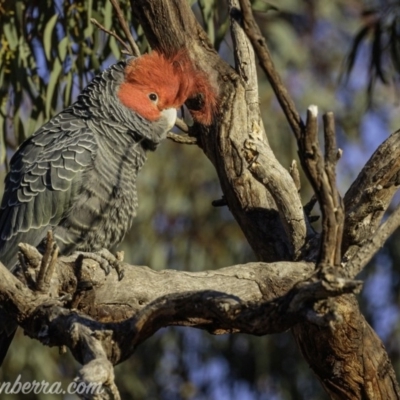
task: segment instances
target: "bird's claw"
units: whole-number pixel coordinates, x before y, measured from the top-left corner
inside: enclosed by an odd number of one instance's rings
[[[106,275],[110,274],[112,267],[117,273],[119,281],[124,277],[124,270],[122,266],[123,257],[123,253],[119,253],[115,256],[108,250],[104,248],[97,252],[77,252],[77,254],[81,255],[83,258],[90,259],[97,262],[104,271]]]

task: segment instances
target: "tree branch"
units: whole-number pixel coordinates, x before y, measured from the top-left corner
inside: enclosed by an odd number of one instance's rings
[[[345,296],[335,299],[338,314],[342,316],[343,324],[336,324],[334,333],[330,328],[316,326],[307,322],[297,324],[292,330],[304,356],[328,393],[334,398],[347,399],[363,398],[372,399],[400,398],[400,391],[393,368],[381,343],[360,312],[357,303],[352,296]],[[250,1],[240,0],[244,21],[244,28],[252,43],[259,59],[298,142],[300,161],[313,186],[323,212],[324,213],[322,247],[319,258],[321,268],[326,263],[338,266],[340,258],[340,243],[342,238],[343,212],[340,199],[334,181],[335,150],[332,120],[329,116],[324,119],[326,152],[324,161],[319,153],[318,160],[312,159],[319,151],[316,140],[317,134],[316,117],[309,110],[307,131],[274,66],[264,39],[252,15]],[[345,204],[354,210],[346,214],[343,251],[347,250],[354,231],[351,227],[350,215],[354,215],[355,223],[352,228],[362,219],[368,227],[363,231],[370,231],[369,220],[364,218],[368,212],[360,213],[357,208],[357,196],[361,193],[360,188],[365,187],[372,176],[379,173],[377,168],[372,174],[362,173],[367,182],[362,179],[356,181],[350,195],[346,195]],[[312,239],[307,244],[307,254],[312,257],[319,240]],[[393,167],[393,171],[398,177],[400,168],[394,165],[400,158],[393,158],[391,153],[389,162]],[[393,183],[400,181],[389,174],[392,183],[388,194],[393,194]],[[381,159],[377,158],[378,163],[387,163]],[[314,174],[310,169],[314,163]],[[386,172],[381,171],[382,180]],[[336,160],[341,153],[337,151]],[[319,194],[319,188],[324,192]],[[377,227],[374,222],[371,227]],[[351,198],[353,194],[356,201]]]
[[[116,13],[119,22],[125,34],[126,38],[128,41],[130,47],[130,51],[129,53],[134,56],[139,57],[140,55],[140,51],[132,35],[128,25],[121,10],[118,0],[110,0]]]
[[[0,300],[7,299],[4,303],[4,311],[24,328],[26,333],[47,345],[69,347],[77,360],[85,365],[85,381],[93,373],[95,364],[107,359],[116,364],[130,356],[137,346],[162,327],[174,325],[193,326],[217,334],[238,332],[260,335],[285,331],[305,318],[321,325],[335,321],[334,310],[327,307],[322,311],[319,301],[349,293],[359,292],[361,283],[336,277],[328,272],[318,277],[312,273],[313,265],[304,263],[303,273],[295,273],[299,265],[292,263],[279,263],[275,264],[253,263],[229,267],[216,271],[193,273],[166,270],[159,272],[153,271],[146,267],[126,266],[124,278],[120,281],[114,269],[105,279],[103,269],[95,262],[75,256],[58,260],[55,274],[52,278],[51,296],[30,290],[0,264]],[[26,265],[34,266],[41,257],[35,248],[26,244],[22,246]],[[100,382],[107,385],[114,380],[107,362]],[[36,267],[30,271],[33,280],[39,279],[40,274]],[[25,277],[25,273],[17,269],[17,275]],[[304,277],[304,271],[309,271],[310,275]],[[278,290],[283,295],[275,295]]]
[[[127,46],[127,45],[120,36],[119,36],[113,31],[108,30],[102,25],[94,18],[91,18],[90,21],[101,30],[108,34],[109,35],[113,36],[124,48],[128,54],[131,54],[131,50],[129,46]]]
[[[372,238],[366,239],[363,244],[347,264],[345,272],[346,276],[351,277],[355,277],[367,264],[377,252],[400,225],[400,205],[398,205],[394,211],[382,225],[377,229]]]
[[[252,175],[248,170],[243,150],[245,141],[255,137],[254,125],[261,127],[261,136],[266,140],[261,121],[258,100],[248,105],[249,96],[256,98],[254,90],[247,91],[253,86],[246,87],[246,82],[227,64],[221,59],[212,47],[205,33],[196,20],[187,2],[182,0],[136,0],[131,2],[133,12],[140,22],[151,45],[167,54],[183,47],[187,48],[191,57],[210,79],[219,94],[218,101],[218,113],[214,126],[207,128],[196,125],[192,128],[192,132],[197,139],[198,143],[217,170],[226,202],[242,229],[249,243],[261,260],[269,262],[293,258],[293,247],[287,235],[272,195]],[[244,60],[251,65],[246,70],[247,75],[254,67],[254,58]],[[164,30],[168,25],[168,35]]]
[[[304,245],[307,234],[303,208],[298,193],[297,188],[289,172],[280,165],[266,142],[248,139],[245,143],[245,155],[246,159],[249,164],[248,168],[255,178],[262,183],[273,197],[286,232],[293,245],[293,259],[297,259],[300,255],[300,251]]]
[[[288,172],[275,157],[269,145],[263,125],[260,113],[257,74],[254,57],[254,51],[248,38],[242,27],[239,0],[229,0],[229,7],[232,37],[234,44],[234,51],[236,70],[242,79],[246,91],[247,115],[247,131],[250,137],[244,143],[243,153],[249,170],[257,180],[263,184],[272,198],[291,247],[291,259],[297,259],[300,253],[300,249],[304,246],[307,233],[306,223],[301,202],[296,185]]]
[[[197,139],[188,135],[182,135],[171,132],[170,131],[167,135],[167,139],[169,139],[173,141],[174,142],[182,144],[194,145],[197,144]]]
[[[400,131],[396,131],[387,139],[383,142],[373,154],[347,192],[344,197],[345,210],[345,218],[342,251],[344,255],[343,262],[350,260],[362,245],[364,240],[370,238],[379,225],[383,216],[389,205],[394,195],[400,186]]]
[[[305,134],[300,137],[299,144],[299,153],[304,165],[305,171],[313,188],[321,208],[322,216],[322,234],[320,251],[318,263],[324,265],[339,266],[341,259],[341,245],[344,213],[341,199],[336,186],[336,174],[335,170],[336,164],[338,158],[335,138],[333,114],[329,113],[324,116],[325,152],[325,158],[323,157],[319,147],[318,136],[318,128],[317,117],[318,111],[316,106],[310,106],[307,112],[307,118]]]
[[[239,0],[241,10],[243,17],[243,28],[250,40],[257,55],[261,67],[265,73],[284,112],[291,128],[298,141],[305,129],[305,126],[298,112],[293,101],[289,95],[275,67],[265,40],[254,18],[251,8],[251,4],[249,0]]]

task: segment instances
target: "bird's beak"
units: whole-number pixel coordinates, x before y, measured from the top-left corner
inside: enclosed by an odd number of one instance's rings
[[[168,108],[170,109],[166,109],[161,112],[161,113],[164,119],[165,118],[168,124],[168,130],[172,128],[175,124],[177,117],[177,110],[174,108]]]

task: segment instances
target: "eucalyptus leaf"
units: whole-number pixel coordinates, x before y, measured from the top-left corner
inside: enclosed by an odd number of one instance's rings
[[[73,81],[73,74],[71,70],[67,75],[66,78],[66,84],[64,90],[64,105],[68,106],[69,105],[71,104],[72,95]]]
[[[112,5],[110,1],[106,1],[105,7],[104,10],[104,25],[107,30],[111,30],[110,29],[112,25],[112,18],[113,14]]]
[[[2,114],[1,112],[0,114],[0,126],[1,130],[0,137],[0,164],[2,164],[5,162],[6,158],[6,146],[5,137],[7,134],[7,132],[5,128],[5,119]]]
[[[61,62],[65,61],[65,60],[69,46],[69,38],[66,36],[59,42],[58,47],[58,57],[59,57]]]
[[[268,1],[262,0],[256,0],[252,2],[252,8],[254,11],[263,12],[275,11],[279,11],[279,8],[273,4],[269,3]]]
[[[116,59],[120,59],[121,55],[121,52],[116,40],[114,37],[110,37],[109,43],[112,53]]]
[[[15,24],[11,22],[9,22],[3,24],[3,31],[5,35],[7,42],[9,46],[12,51],[16,50],[16,49],[18,45],[18,38],[15,26]]]
[[[214,0],[199,0],[198,3],[202,16],[204,24],[205,25],[208,36],[212,43],[216,42],[215,41],[214,15]]]
[[[44,50],[46,58],[50,61],[51,57],[52,43],[53,32],[58,19],[58,14],[56,14],[51,17],[46,26],[44,30],[43,38]]]
[[[49,82],[46,92],[45,103],[45,112],[46,118],[52,117],[51,116],[51,108],[53,101],[53,97],[59,83],[59,77],[62,71],[62,67],[61,63],[59,59],[56,59],[54,63],[53,64],[52,71]]]

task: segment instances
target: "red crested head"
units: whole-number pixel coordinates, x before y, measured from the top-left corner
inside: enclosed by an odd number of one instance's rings
[[[167,57],[155,51],[130,61],[125,68],[125,82],[120,85],[118,96],[123,104],[150,121],[155,121],[159,119],[161,111],[170,108],[179,108],[189,99],[198,95],[202,96],[202,104],[199,110],[192,111],[193,117],[197,122],[207,125],[211,125],[216,104],[216,94],[205,74],[201,71],[196,69],[185,50],[181,50],[173,56]]]

